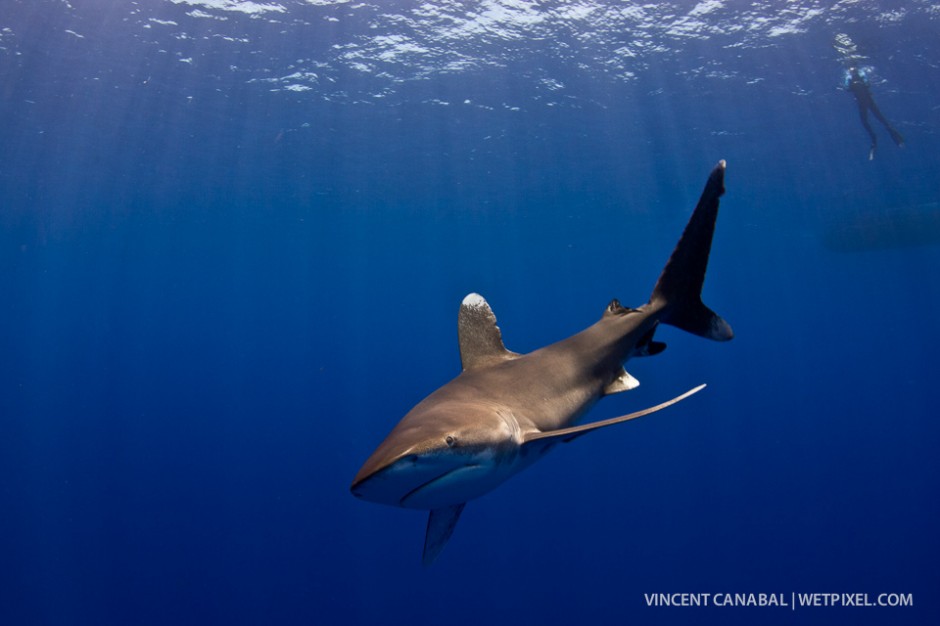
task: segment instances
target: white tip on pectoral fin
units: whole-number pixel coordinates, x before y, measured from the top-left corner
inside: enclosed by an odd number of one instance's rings
[[[610,395],[621,392],[631,390],[637,388],[640,384],[638,380],[628,373],[625,369],[621,369],[620,373],[604,390],[604,395]]]

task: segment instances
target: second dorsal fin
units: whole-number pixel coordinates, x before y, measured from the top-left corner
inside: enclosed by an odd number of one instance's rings
[[[458,318],[458,334],[461,359],[464,371],[515,357],[519,355],[509,351],[504,346],[495,315],[484,298],[478,294],[472,293],[465,297],[461,305]]]

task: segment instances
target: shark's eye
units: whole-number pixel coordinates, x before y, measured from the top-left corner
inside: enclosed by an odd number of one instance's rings
[[[456,438],[450,435],[446,435],[445,440],[446,443],[449,447],[453,447],[456,443]]]

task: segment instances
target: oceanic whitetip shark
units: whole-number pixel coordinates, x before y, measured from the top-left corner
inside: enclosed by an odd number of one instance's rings
[[[575,425],[594,403],[604,396],[632,389],[639,384],[622,366],[630,357],[658,354],[666,345],[652,340],[657,325],[662,322],[712,340],[726,341],[734,336],[729,324],[702,303],[701,296],[724,180],[725,162],[721,161],[712,171],[697,206],[653,290],[649,302],[637,308],[626,308],[613,299],[598,322],[568,338],[525,355],[506,350],[493,312],[483,297],[472,293],[463,300],[458,315],[459,350],[464,371],[418,404],[403,418],[361,467],[351,486],[352,494],[367,501],[430,511],[423,554],[425,566],[432,563],[451,536],[466,502],[485,494],[537,460],[558,442],[567,442],[586,433],[658,411],[699,391],[704,384],[664,403],[636,413],[582,425]]]

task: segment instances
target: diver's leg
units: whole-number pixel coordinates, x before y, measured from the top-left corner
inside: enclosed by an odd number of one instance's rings
[[[896,145],[903,146],[904,142],[904,138],[891,124],[880,111],[878,107],[872,101],[870,109],[873,114],[884,126],[888,131]]]
[[[862,125],[869,135],[871,142],[869,157],[869,160],[873,159],[875,150],[877,146],[877,138],[869,122],[867,113],[868,109],[860,101],[859,106],[859,115]]]

